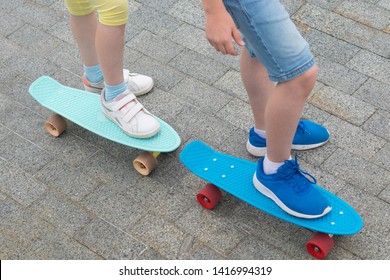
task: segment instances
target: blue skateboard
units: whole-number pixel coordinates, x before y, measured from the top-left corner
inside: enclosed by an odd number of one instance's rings
[[[105,117],[102,111],[99,95],[81,90],[65,86],[52,78],[47,76],[42,76],[32,83],[29,89],[30,94],[35,100],[48,109],[56,113],[46,121],[45,126],[48,132],[57,138],[67,127],[67,123],[66,119],[98,135],[118,143],[145,151],[136,158],[133,163],[136,170],[143,175],[147,175],[153,170],[157,163],[157,156],[162,152],[169,152],[178,148],[181,142],[180,138],[173,128],[162,120],[157,118],[160,122],[161,128],[160,132],[151,138],[141,139],[131,137],[126,134],[115,124]]]
[[[326,190],[319,187],[319,189],[330,202],[332,207],[332,211],[323,217],[315,219],[308,219],[298,218],[290,215],[284,211],[272,200],[260,193],[253,185],[253,178],[257,165],[256,163],[217,152],[202,142],[198,141],[193,141],[186,146],[180,154],[180,158],[183,164],[193,173],[209,183],[198,193],[197,198],[200,204],[207,209],[213,209],[220,199],[222,194],[220,189],[269,214],[286,221],[306,228],[317,232],[306,245],[307,249],[312,256],[321,259],[325,258],[334,245],[332,235],[352,235],[360,231],[363,225],[363,221],[357,212],[343,200]]]

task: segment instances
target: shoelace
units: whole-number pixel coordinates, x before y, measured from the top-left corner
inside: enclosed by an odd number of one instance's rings
[[[287,168],[285,168],[283,173],[287,178],[291,178],[292,183],[293,181],[293,186],[295,190],[299,193],[303,191],[309,186],[312,184],[316,184],[318,182],[317,181],[314,176],[313,176],[309,173],[302,170],[301,170],[297,160],[297,156],[295,153],[295,159],[293,160],[287,160],[284,162]]]

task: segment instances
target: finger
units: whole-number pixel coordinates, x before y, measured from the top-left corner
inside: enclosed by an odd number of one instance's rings
[[[232,34],[233,38],[238,45],[243,46],[245,45],[245,42],[244,42],[240,33],[238,30],[239,29],[234,28]]]

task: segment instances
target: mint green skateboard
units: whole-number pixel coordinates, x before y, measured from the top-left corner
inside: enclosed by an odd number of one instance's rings
[[[100,136],[108,139],[112,141],[144,151],[133,162],[134,167],[141,175],[147,175],[154,169],[157,164],[157,156],[162,152],[170,152],[175,150],[179,147],[181,140],[179,136],[172,127],[162,120],[158,118],[161,128],[160,132],[151,138],[141,139],[131,137],[124,133],[119,127],[104,116],[101,109],[100,96],[96,94],[65,86],[52,78],[47,76],[42,76],[32,83],[29,89],[30,95],[43,106],[56,113],[46,121],[45,127],[50,134],[58,138],[67,127],[67,120],[77,124],[82,127]]]

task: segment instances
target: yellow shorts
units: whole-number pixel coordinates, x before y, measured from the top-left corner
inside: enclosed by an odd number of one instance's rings
[[[78,16],[82,16],[87,15],[91,13],[96,10],[98,14],[99,18],[99,22],[105,25],[112,26],[118,26],[126,24],[128,20],[128,4],[127,0],[65,0],[66,5],[71,15]]]

